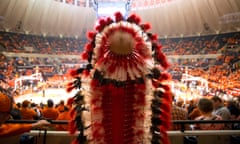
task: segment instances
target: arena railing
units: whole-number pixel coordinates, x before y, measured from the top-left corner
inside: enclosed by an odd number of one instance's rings
[[[182,129],[178,130],[172,130],[168,131],[168,136],[170,137],[171,141],[173,140],[172,144],[175,144],[177,140],[177,144],[182,144],[186,142],[183,142],[185,137],[192,136],[200,137],[201,136],[217,136],[223,138],[221,137],[228,136],[240,136],[240,130],[230,129],[232,130],[193,130],[185,129],[185,125],[188,125],[200,123],[204,124],[209,123],[213,123],[232,124],[232,125],[237,123],[240,124],[240,120],[174,120],[173,119],[172,124],[180,124]],[[57,138],[61,137],[66,140],[66,137],[71,137],[69,136],[75,137],[78,135],[78,131],[75,135],[70,135],[68,131],[59,131],[44,129],[34,129],[27,133],[28,135],[35,136],[42,136],[42,142],[43,144],[47,144],[50,142],[47,142],[47,137],[51,137],[50,139],[54,138],[52,137],[57,137]],[[12,123],[19,123],[34,123],[38,120],[9,120],[5,122],[9,124]],[[50,120],[51,124],[68,124],[68,120]],[[209,140],[213,142],[215,140]],[[217,141],[221,141],[223,140],[219,140]],[[202,142],[198,143],[201,144],[201,143]]]

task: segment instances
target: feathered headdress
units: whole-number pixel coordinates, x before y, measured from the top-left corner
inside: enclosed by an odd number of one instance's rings
[[[116,12],[113,19],[109,17],[100,19],[94,31],[88,33],[89,42],[85,46],[84,51],[81,55],[82,59],[88,62],[87,67],[73,70],[69,73],[76,79],[69,84],[67,90],[69,91],[75,88],[81,87],[81,78],[84,77],[90,80],[89,84],[89,101],[91,117],[91,126],[88,131],[87,139],[88,143],[103,144],[148,143],[160,143],[167,144],[169,143],[166,131],[170,126],[170,112],[171,98],[170,87],[164,81],[170,79],[170,75],[161,71],[168,68],[169,65],[164,54],[161,52],[161,46],[157,40],[157,35],[150,33],[150,24],[146,23],[142,25],[140,17],[133,14],[125,19],[120,12]],[[74,119],[75,122],[79,120]]]

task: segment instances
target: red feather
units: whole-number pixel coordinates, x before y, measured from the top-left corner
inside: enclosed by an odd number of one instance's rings
[[[70,92],[76,87],[72,86],[71,87],[67,87],[66,91],[69,93]]]
[[[115,21],[118,22],[124,19],[123,18],[123,17],[121,13],[120,12],[116,12],[114,15],[115,17]]]
[[[76,139],[75,139],[70,143],[73,144],[79,144],[79,141]]]
[[[69,114],[71,118],[75,118],[76,114],[76,113],[75,109],[71,109],[69,113]]]
[[[162,47],[162,45],[157,45],[156,51],[158,52],[161,51]]]
[[[138,16],[136,16],[135,20],[136,24],[140,24],[141,20],[142,19]]]
[[[77,130],[76,124],[74,120],[71,120],[68,124],[69,132],[70,134],[74,134]]]
[[[128,18],[127,20],[130,22],[132,22],[136,23],[135,19],[136,19],[137,16],[135,14],[131,14]]]
[[[67,103],[67,105],[72,105],[74,101],[74,97],[70,97],[72,98],[68,98]]]
[[[160,61],[161,64],[164,69],[166,69],[170,67],[170,64],[167,62],[166,57],[164,60]]]
[[[144,31],[146,31],[150,29],[151,27],[152,26],[148,23],[144,24],[141,25],[141,26]]]
[[[68,69],[68,74],[73,77],[77,75],[78,75],[77,69],[70,69],[69,71]]]
[[[153,41],[156,41],[158,38],[159,37],[155,34],[154,34],[149,38]]]
[[[138,25],[141,21],[140,17],[135,14],[131,14],[128,18],[129,23],[130,22],[133,22]]]
[[[100,32],[101,31],[103,30],[104,26],[100,25],[97,25],[95,28],[96,30]]]
[[[92,43],[89,43],[85,45],[84,50],[88,52],[93,50],[93,48],[91,44]]]
[[[91,87],[98,87],[99,85],[99,81],[94,79],[93,79],[90,84]]]
[[[165,110],[163,111],[169,111],[167,112],[171,111],[171,102],[167,100],[163,99],[162,98],[161,107],[160,105],[161,109]]]
[[[91,31],[87,33],[87,37],[91,40],[93,40],[96,35],[96,32]]]
[[[112,17],[107,17],[106,22],[107,25],[112,23],[114,21],[110,18]]]
[[[81,59],[86,60],[88,60],[89,55],[88,52],[84,51],[86,52],[81,53]]]
[[[100,19],[99,22],[100,25],[104,27],[106,24],[106,23],[105,19]]]
[[[165,130],[163,131],[165,132],[161,131],[161,136],[162,134],[161,138],[162,144],[170,144],[170,143],[167,132]]]
[[[90,71],[88,70],[84,70],[83,73],[83,75],[87,77],[88,76],[90,75]]]
[[[171,126],[171,113],[168,111],[162,111],[160,117],[160,118],[162,122],[162,127],[166,128],[168,130]]]
[[[162,88],[166,91],[170,91],[170,86],[168,85],[161,85]]]
[[[69,84],[68,82],[66,87],[71,87],[73,84],[73,82],[69,82]]]
[[[161,79],[166,80],[168,80],[172,78],[170,74],[168,73],[161,73]]]

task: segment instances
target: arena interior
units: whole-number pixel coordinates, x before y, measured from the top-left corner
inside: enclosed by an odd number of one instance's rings
[[[93,31],[97,20],[101,17],[108,16],[112,16],[115,11],[121,11],[127,16],[134,13],[141,17],[141,21],[149,23],[151,26],[150,32],[158,35],[158,42],[162,45],[162,50],[170,63],[170,67],[165,71],[171,74],[172,79],[167,82],[171,87],[172,91],[175,95],[174,102],[187,111],[192,102],[195,102],[201,98],[210,98],[216,96],[220,97],[226,106],[231,100],[238,109],[238,114],[234,118],[228,120],[240,120],[240,0],[20,0],[0,0],[0,76],[6,80],[15,93],[14,99],[16,104],[21,104],[25,101],[39,105],[47,105],[47,100],[52,99],[56,107],[63,100],[66,104],[68,99],[75,95],[76,91],[66,92],[66,85],[74,79],[68,74],[71,69],[82,67],[86,67],[86,62],[81,60],[80,56],[83,51],[86,44],[89,40],[86,32]],[[224,135],[223,137],[212,134],[204,135],[204,133],[197,143],[202,144],[210,141],[212,143],[237,144],[240,140],[234,143],[234,140],[227,139],[228,135]],[[57,133],[48,136],[44,144],[53,142],[57,144],[64,143],[58,138]],[[184,135],[170,134],[172,144],[183,144],[177,140],[183,140]],[[82,82],[83,89],[87,91],[89,89],[87,85],[88,79]],[[68,144],[71,139],[66,132],[58,137],[67,138],[69,139]],[[33,144],[44,142],[40,137]]]

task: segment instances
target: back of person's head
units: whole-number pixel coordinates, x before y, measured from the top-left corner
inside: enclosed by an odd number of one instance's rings
[[[198,104],[198,108],[201,112],[206,113],[212,112],[214,108],[213,101],[210,99],[205,98],[201,98],[200,100],[199,98]]]
[[[32,103],[31,102],[31,107],[36,107],[37,105],[38,104]]]
[[[62,105],[64,105],[64,100],[61,100],[59,104]]]
[[[25,99],[22,103],[22,107],[25,108],[29,107],[30,103],[30,101],[26,100]]]
[[[176,103],[177,106],[182,107],[184,104],[184,100],[182,99],[178,99]]]
[[[12,107],[12,99],[8,96],[0,91],[0,113],[3,112],[10,112]]]
[[[66,106],[64,106],[64,111],[69,111],[69,108]]]
[[[221,98],[217,96],[214,96],[210,99],[213,100],[215,102],[220,102],[221,104],[222,100]]]
[[[19,102],[16,104],[17,108],[21,108],[21,106],[22,106],[20,102]]]
[[[48,99],[47,104],[48,107],[53,107],[54,105],[54,103],[52,99]]]

